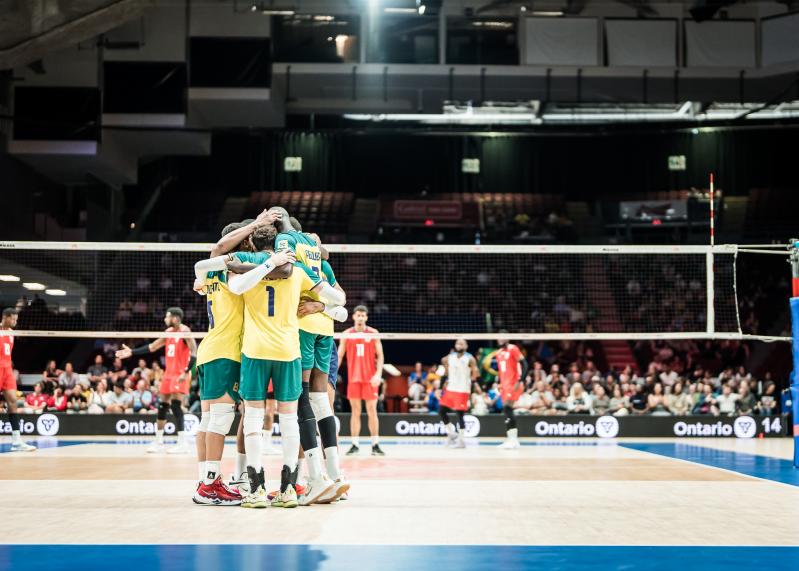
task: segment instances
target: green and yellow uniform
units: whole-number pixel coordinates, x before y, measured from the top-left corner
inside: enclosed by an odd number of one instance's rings
[[[238,390],[244,317],[244,301],[242,297],[230,292],[227,285],[227,271],[217,271],[206,274],[206,303],[209,322],[208,334],[202,339],[197,352],[197,364],[201,400],[212,400],[220,398],[227,392],[234,400],[238,400]]]
[[[265,399],[268,383],[271,378],[276,400],[284,402],[297,400],[302,392],[299,333],[297,310],[303,292],[314,288],[320,281],[312,271],[296,263],[290,278],[274,280],[267,279],[243,294],[244,304],[244,334],[242,344],[240,394],[243,399],[251,401]],[[271,255],[263,252],[255,253],[235,253],[236,258],[243,263],[264,264]]]
[[[315,368],[328,374],[330,367],[330,363],[333,346],[334,322],[329,316],[323,313],[317,313],[303,317],[299,320],[300,330],[300,338],[303,372]],[[336,286],[336,279],[330,264],[321,258],[321,250],[315,240],[307,235],[293,230],[281,233],[275,239],[277,251],[288,249],[295,252],[297,261],[302,263],[313,271],[318,277],[327,282],[332,286]],[[303,297],[316,301],[320,301],[318,295],[313,292],[304,292]]]

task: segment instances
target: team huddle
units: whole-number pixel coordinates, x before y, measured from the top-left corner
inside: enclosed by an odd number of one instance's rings
[[[338,351],[333,340],[334,321],[347,321],[346,294],[338,282],[317,235],[303,233],[298,221],[276,206],[253,220],[227,225],[209,258],[196,262],[194,290],[205,296],[210,330],[197,348],[187,331],[180,308],[169,308],[165,320],[168,332],[174,334],[134,349],[124,346],[116,355],[122,358],[147,353],[166,345],[166,371],[155,441],[148,451],[164,451],[163,434],[167,413],[171,410],[176,419],[178,443],[166,453],[186,452],[181,404],[182,395],[187,394],[189,374],[196,363],[203,417],[197,434],[198,484],[192,500],[200,505],[240,505],[246,507],[289,507],[334,502],[346,494],[350,486],[342,473],[338,453],[337,426],[332,407],[337,369],[349,350],[350,394],[354,417],[360,415],[360,399],[366,400],[374,455],[383,455],[377,438],[376,393],[381,380],[382,350],[379,339],[357,334],[377,332],[366,327],[367,309],[358,306],[353,315],[355,326]],[[271,453],[272,417],[278,413],[283,459],[279,490],[267,495],[262,453]],[[229,483],[224,483],[220,468],[225,439],[233,425],[237,403],[244,405],[238,432],[237,469]],[[307,484],[298,483],[302,465],[307,466]],[[348,454],[358,453],[357,435]]]

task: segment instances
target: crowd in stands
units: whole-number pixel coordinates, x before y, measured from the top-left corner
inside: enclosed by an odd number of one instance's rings
[[[39,380],[27,394],[18,390],[18,405],[21,412],[35,414],[46,412],[61,412],[69,414],[156,414],[159,396],[159,388],[164,372],[159,360],[154,360],[149,365],[145,359],[139,359],[134,368],[130,369],[119,359],[109,360],[110,366],[106,366],[106,359],[103,354],[97,354],[92,365],[87,368],[84,373],[78,374],[70,362],[66,362],[62,371],[53,359],[48,362]]]
[[[546,357],[541,358],[549,345],[541,343],[524,347],[531,365],[524,381],[524,394],[513,406],[517,414],[546,415],[584,414],[591,415],[708,415],[712,416],[745,414],[770,416],[780,414],[780,394],[769,373],[757,379],[745,368],[746,345],[734,342],[708,343],[700,348],[692,342],[661,342],[639,343],[638,349],[650,355],[649,363],[640,372],[629,366],[620,371],[600,372],[591,357],[591,351],[584,348],[576,359],[572,359],[574,346],[560,347]],[[434,412],[438,410],[444,380],[437,372],[437,365],[427,367],[417,362],[415,368],[408,377],[408,401],[411,412]],[[481,378],[472,385],[470,413],[479,415],[502,412],[503,405],[497,380],[481,366]],[[717,369],[705,364],[710,360],[726,365]]]

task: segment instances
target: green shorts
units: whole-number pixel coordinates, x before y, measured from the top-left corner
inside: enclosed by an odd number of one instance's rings
[[[226,393],[234,399],[234,402],[238,402],[239,398],[238,392],[241,366],[239,362],[224,358],[219,358],[203,364],[197,367],[200,396],[201,400],[213,400],[221,398]]]
[[[305,371],[313,369],[317,369],[325,373],[329,373],[331,356],[334,342],[333,337],[329,336],[309,333],[300,329],[300,342],[302,365],[302,370]]]
[[[283,361],[255,359],[242,355],[241,371],[239,387],[239,394],[244,401],[260,401],[265,400],[268,386],[271,378],[276,400],[282,402],[297,401],[302,392],[302,372],[300,359],[289,361]]]

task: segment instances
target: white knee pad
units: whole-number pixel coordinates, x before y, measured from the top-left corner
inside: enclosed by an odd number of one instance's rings
[[[224,436],[228,434],[235,417],[234,405],[227,403],[215,403],[210,405],[210,410],[209,421],[207,431]],[[203,421],[206,418],[204,414]]]
[[[211,417],[209,411],[203,411],[198,429],[198,432],[207,432],[210,422]]]
[[[246,407],[243,422],[243,431],[245,436],[262,432],[265,415],[265,412],[263,408],[250,407]]]
[[[329,398],[327,393],[315,392],[310,392],[310,402],[315,417],[317,421],[333,415],[333,412],[330,406]]]

